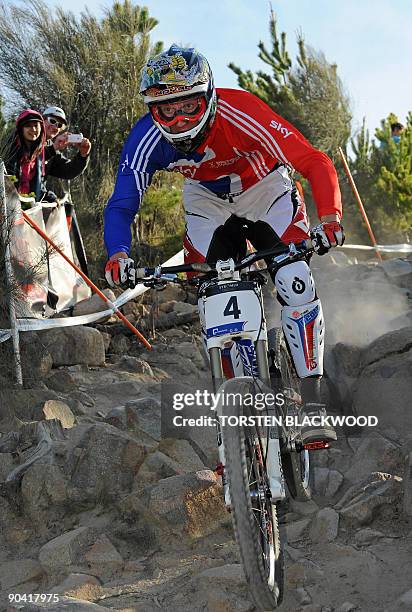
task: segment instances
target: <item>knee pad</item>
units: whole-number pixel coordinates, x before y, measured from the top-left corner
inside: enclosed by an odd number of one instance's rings
[[[298,261],[284,266],[277,271],[274,280],[276,287],[279,301],[283,304],[290,306],[297,306],[310,303],[315,299],[316,295],[314,281],[308,264],[304,261]]]
[[[323,372],[324,336],[324,319],[320,300],[317,299],[312,302],[295,306],[283,306],[281,316],[282,322],[282,326],[293,360],[298,376],[302,378],[316,375],[321,376]]]

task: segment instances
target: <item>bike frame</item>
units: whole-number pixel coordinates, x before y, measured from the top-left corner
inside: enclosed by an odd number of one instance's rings
[[[234,261],[230,259],[226,261],[218,261],[216,265],[217,279],[208,282],[200,288],[199,294],[205,327],[207,347],[210,359],[210,366],[215,392],[222,399],[217,408],[218,423],[217,440],[226,507],[231,507],[230,493],[224,473],[225,459],[224,437],[219,423],[224,415],[223,399],[228,381],[222,382],[224,378],[222,363],[222,353],[228,344],[238,349],[245,340],[249,349],[247,357],[242,361],[232,377],[248,381],[261,387],[263,391],[269,392],[270,377],[267,353],[267,332],[263,304],[263,298],[259,282],[255,280],[241,280],[239,272],[235,271]],[[279,436],[277,432],[277,425],[267,427],[268,434],[263,441],[273,503],[286,497],[281,460]],[[245,368],[256,374],[256,376],[243,376]],[[274,408],[268,416],[276,416],[277,412]],[[249,365],[245,363],[249,359]]]

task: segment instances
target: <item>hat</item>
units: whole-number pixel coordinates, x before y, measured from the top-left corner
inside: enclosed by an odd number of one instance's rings
[[[58,118],[59,118],[63,121],[66,126],[67,124],[67,120],[66,115],[63,109],[59,107],[55,106],[50,106],[45,109],[43,113],[43,117],[52,116]]]
[[[30,122],[35,121],[39,122],[43,125],[43,119],[40,113],[31,109],[25,109],[17,118],[16,123],[21,126],[22,126]]]

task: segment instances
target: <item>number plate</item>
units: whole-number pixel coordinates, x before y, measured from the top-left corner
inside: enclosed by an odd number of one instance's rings
[[[207,336],[208,339],[230,335],[231,336],[243,333],[249,335],[257,335],[261,326],[262,320],[262,311],[258,296],[254,290],[244,290],[236,291],[234,290],[209,296],[205,300],[205,313]]]

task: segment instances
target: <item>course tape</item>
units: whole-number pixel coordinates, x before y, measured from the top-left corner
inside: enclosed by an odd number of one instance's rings
[[[112,314],[115,310],[109,307],[109,309],[95,313],[80,316],[48,319],[17,319],[17,325],[19,332],[26,331],[35,331],[80,325],[90,324]],[[412,253],[412,244],[405,244],[383,245],[372,246],[345,244],[339,248],[358,250],[368,250],[392,253]],[[119,308],[129,301],[141,295],[149,288],[139,285],[133,289],[128,289],[121,294],[114,302],[114,307]],[[183,250],[182,250],[161,265],[166,266],[178,265],[184,262]],[[0,344],[11,337],[11,330],[0,330]]]
[[[27,331],[35,331],[90,324],[114,313],[113,307],[99,312],[79,316],[48,319],[35,319],[25,318],[17,319],[18,332]],[[116,308],[119,308],[129,301],[141,295],[149,289],[139,284],[133,289],[128,289],[121,294],[113,303]],[[165,266],[179,265],[184,262],[184,252],[182,250],[161,265]],[[0,330],[0,344],[10,338],[11,334],[11,330]]]
[[[405,244],[383,245],[370,246],[364,245],[360,245],[344,244],[341,248],[345,249],[364,250],[370,250],[391,253],[412,253],[412,244],[408,244],[404,243]]]

